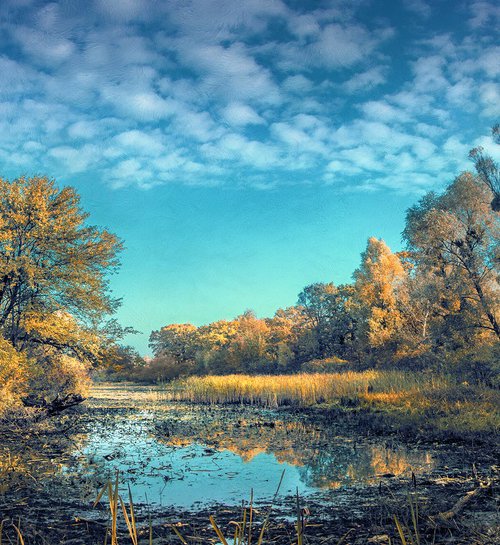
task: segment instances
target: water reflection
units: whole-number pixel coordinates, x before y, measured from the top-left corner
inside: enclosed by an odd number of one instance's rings
[[[328,489],[375,481],[383,476],[410,474],[432,469],[434,463],[430,454],[397,446],[334,435],[331,426],[292,419],[284,420],[275,413],[234,409],[223,409],[204,412],[194,408],[176,406],[167,411],[150,411],[116,418],[93,428],[87,437],[85,445],[67,466],[67,471],[85,475],[97,485],[120,471],[124,481],[130,483],[135,501],[189,508],[212,503],[236,504],[249,495],[252,488],[257,499],[268,500],[274,493],[281,474],[285,470],[281,495],[292,495],[298,489],[302,496]]]

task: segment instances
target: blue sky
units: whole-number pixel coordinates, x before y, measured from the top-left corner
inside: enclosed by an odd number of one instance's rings
[[[24,174],[46,174],[77,188],[93,223],[108,227],[125,240],[122,271],[112,281],[113,292],[124,299],[118,318],[144,333],[129,340],[145,354],[149,332],[171,322],[203,323],[234,316],[252,307],[261,317],[295,303],[300,288],[315,281],[348,282],[369,236],[383,237],[394,249],[400,248],[405,209],[427,190],[440,188],[468,165],[467,150],[479,144],[490,150],[489,128],[498,120],[500,53],[498,38],[500,7],[493,1],[432,0],[353,0],[349,1],[217,0],[104,0],[44,2],[33,0],[0,0],[0,175],[11,178]]]

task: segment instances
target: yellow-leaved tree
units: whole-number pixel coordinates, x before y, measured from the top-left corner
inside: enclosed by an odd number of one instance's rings
[[[79,195],[70,187],[58,188],[54,181],[44,177],[22,178],[10,181],[0,178],[0,333],[5,346],[5,341],[18,353],[22,353],[29,359],[32,370],[28,377],[34,387],[43,392],[61,393],[70,389],[76,389],[88,366],[99,361],[102,345],[109,342],[108,332],[113,328],[102,327],[106,320],[116,309],[118,302],[110,296],[107,274],[116,270],[119,264],[117,255],[121,249],[121,243],[116,236],[105,230],[87,224],[88,215],[81,209]]]
[[[397,290],[406,277],[406,272],[401,261],[397,255],[393,253],[383,240],[372,237],[368,241],[367,247],[362,256],[361,266],[354,273],[354,298],[358,320],[358,329],[359,341],[363,348],[378,348],[393,340],[396,334],[402,325],[402,317],[398,309],[397,300]]]

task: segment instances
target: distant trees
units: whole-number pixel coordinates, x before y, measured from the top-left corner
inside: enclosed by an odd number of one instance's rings
[[[0,337],[16,351],[25,355],[31,363],[29,376],[31,387],[37,387],[44,393],[72,388],[77,384],[72,378],[86,376],[87,367],[99,361],[102,348],[109,340],[106,328],[102,327],[107,316],[113,313],[119,303],[110,296],[108,288],[108,274],[119,266],[117,256],[121,249],[121,242],[109,232],[87,224],[88,215],[81,209],[79,197],[73,188],[67,187],[59,189],[53,181],[41,176],[12,180],[0,179]]]
[[[172,356],[180,362],[192,360],[198,347],[198,340],[197,329],[194,325],[187,323],[182,324],[171,324],[162,328],[158,331],[153,331],[150,336],[149,345],[156,356],[166,353]]]

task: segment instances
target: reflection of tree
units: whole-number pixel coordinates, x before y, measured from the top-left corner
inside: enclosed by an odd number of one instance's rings
[[[212,410],[202,417],[195,411],[165,422],[169,435],[165,440],[171,445],[198,442],[220,450],[229,450],[241,456],[243,460],[249,461],[258,454],[265,452],[273,454],[279,462],[298,466],[301,477],[307,485],[322,488],[330,488],[353,482],[366,482],[375,476],[388,474],[399,475],[409,472],[414,468],[432,465],[432,460],[425,453],[409,452],[402,448],[388,448],[384,446],[351,442],[348,438],[336,437],[333,430],[316,422],[283,419],[275,420],[276,414],[268,415],[274,419],[265,419],[265,413],[244,413],[237,410]]]
[[[57,478],[61,483],[72,479],[71,474],[67,469],[75,453],[81,451],[87,439],[87,435],[81,434],[68,434],[65,429],[63,421],[47,422],[35,425],[30,429],[20,426],[1,428],[2,440],[0,447],[0,479],[2,484],[0,492],[7,495],[12,493],[19,494],[27,494],[35,492],[49,483],[55,483]]]
[[[307,485],[322,488],[338,487],[338,483],[344,484],[354,480],[365,480],[371,476],[371,458],[368,450],[361,448],[357,449],[350,445],[341,444],[333,442],[326,446],[317,450],[316,455],[308,461],[307,465],[300,469],[301,476]]]

